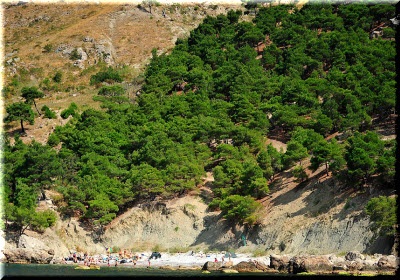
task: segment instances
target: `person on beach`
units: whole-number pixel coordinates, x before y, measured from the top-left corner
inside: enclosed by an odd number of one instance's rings
[[[150,268],[151,264],[150,259],[148,259],[148,265]]]
[[[217,258],[215,258],[214,262],[218,262]]]

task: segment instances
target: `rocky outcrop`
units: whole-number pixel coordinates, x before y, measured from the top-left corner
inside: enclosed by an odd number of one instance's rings
[[[267,249],[276,254],[328,254],[341,252],[345,252],[353,250],[369,254],[379,253],[386,254],[391,254],[391,247],[390,240],[382,239],[377,240],[371,229],[368,217],[349,217],[345,219],[319,220],[314,220],[310,219],[305,222],[300,220],[298,216],[282,215],[274,219],[274,223],[262,225],[247,238],[248,245],[252,243],[258,246],[266,246]],[[286,226],[288,230],[280,230]],[[296,229],[296,226],[300,229],[291,230],[292,227]],[[300,221],[296,224],[296,219]],[[375,245],[375,241],[379,243]],[[269,215],[274,215],[274,212]],[[271,212],[276,210],[274,208]]]
[[[49,247],[40,240],[31,236],[23,235],[19,238],[18,247],[19,248],[24,248],[34,250],[40,250],[49,251],[50,249]]]
[[[321,272],[332,271],[333,267],[333,265],[326,256],[297,256],[290,259],[289,262],[288,268],[288,272],[291,273],[295,274],[303,272]]]
[[[377,254],[373,256],[366,256],[356,251],[351,251],[346,254],[345,257],[337,257],[334,255],[308,255],[294,256],[290,258],[288,256],[270,255],[270,267],[278,270],[282,272],[286,272],[294,274],[305,272],[322,273],[344,271],[352,272],[352,273],[364,271],[388,271],[392,272],[398,268],[400,260],[393,255],[383,256]]]
[[[399,259],[397,258],[393,255],[388,255],[390,256],[383,256],[378,260],[377,265],[378,269],[381,270],[388,270],[397,269],[399,265]]]
[[[54,256],[54,251],[51,249],[47,251],[46,250],[36,249],[21,248],[18,248],[14,249],[5,249],[3,252],[6,258],[8,263],[28,263],[45,264],[49,264],[52,260]]]
[[[225,261],[222,267],[223,268],[231,268],[233,265],[233,261],[227,261],[226,263]]]
[[[213,262],[209,261],[207,262],[203,265],[202,270],[212,271],[216,271],[221,269],[222,267],[222,262]]]
[[[270,256],[270,268],[280,271],[287,271],[289,265],[289,261],[291,259],[287,256],[281,256],[273,254],[271,255]]]
[[[233,266],[232,269],[236,270],[239,272],[260,272],[263,270],[258,269],[256,265],[253,261],[246,261],[248,262],[243,261]]]

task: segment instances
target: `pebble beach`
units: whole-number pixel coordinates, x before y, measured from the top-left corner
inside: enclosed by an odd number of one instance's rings
[[[142,252],[137,254],[139,257],[135,265],[131,258],[127,258],[125,263],[120,263],[121,257],[120,259],[117,254],[112,254],[108,264],[107,255],[96,255],[92,256],[95,260],[95,264],[102,266],[114,266],[117,262],[117,266],[130,267],[151,267],[158,268],[156,267],[186,268],[201,269],[206,262],[212,262],[216,261],[225,263],[229,261],[229,259],[224,253],[211,253],[207,254],[203,253],[193,253],[189,252],[185,253],[161,253],[161,258],[148,260],[152,252]],[[231,257],[230,261],[235,265],[243,261],[255,260],[266,265],[269,265],[269,257],[264,256],[262,257],[253,257],[249,254],[234,254],[235,257]],[[61,263],[73,265],[83,265],[84,261],[79,261],[76,263],[72,261],[61,262]],[[118,257],[118,260],[114,259]]]

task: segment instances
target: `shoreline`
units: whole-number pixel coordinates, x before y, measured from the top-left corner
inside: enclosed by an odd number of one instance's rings
[[[204,254],[198,253],[194,254],[186,253],[176,253],[172,254],[166,253],[161,253],[161,258],[150,260],[150,265],[148,259],[151,254],[144,252],[139,254],[141,258],[137,260],[136,265],[132,262],[124,263],[120,263],[121,258],[108,261],[101,258],[107,255],[93,255],[96,261],[91,263],[100,267],[100,269],[104,267],[133,269],[166,270],[201,271],[207,262],[214,263],[216,257],[220,268],[216,270],[221,270],[235,270],[234,266],[242,262],[255,262],[263,265],[269,268],[268,270],[248,271],[251,274],[258,275],[267,273],[268,274],[286,275],[290,276],[297,275],[318,275],[349,276],[376,276],[380,275],[387,276],[392,276],[396,274],[396,269],[384,269],[372,264],[377,262],[379,256],[368,256],[364,262],[370,264],[362,269],[352,268],[354,269],[334,269],[328,270],[324,269],[299,273],[292,273],[286,270],[280,271],[270,267],[272,255],[266,256],[253,257],[248,254],[236,254],[236,256],[231,258],[231,261],[226,257],[222,263],[223,253],[218,253]],[[48,265],[57,265],[75,267],[86,266],[83,260],[75,262],[54,259]],[[332,267],[337,266],[341,261],[341,257],[331,254],[331,258]],[[6,264],[16,264],[3,261],[0,264],[2,267]],[[111,254],[114,259],[119,254]],[[33,264],[31,263],[19,263],[22,264]]]
[[[247,254],[236,254],[236,257],[228,258],[222,253],[217,253],[207,254],[196,253],[192,255],[188,253],[172,253],[174,254],[160,252],[162,258],[155,259],[151,259],[149,264],[149,257],[152,253],[144,252],[139,254],[140,258],[136,262],[136,266],[133,262],[123,263],[118,262],[122,259],[118,257],[117,267],[163,267],[170,267],[174,268],[187,267],[197,267],[202,268],[206,262],[215,262],[215,258],[220,263],[225,264],[231,260],[231,264],[235,265],[241,262],[255,260],[269,266],[269,256],[253,257]],[[65,262],[61,261],[54,264],[77,265],[84,265],[84,261],[78,261],[76,264],[72,261],[67,261]],[[108,263],[104,261],[98,261],[93,263],[100,266],[108,266]],[[114,259],[110,259],[110,266],[115,266],[116,260]],[[103,255],[95,255],[94,258],[100,260]],[[117,254],[111,254],[112,258],[117,257]]]

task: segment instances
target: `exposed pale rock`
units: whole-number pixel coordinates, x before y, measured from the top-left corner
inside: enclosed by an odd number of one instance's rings
[[[31,236],[23,235],[19,238],[18,247],[18,248],[22,248],[38,250],[42,250],[49,251],[50,249],[49,247],[40,240]]]
[[[224,273],[240,273],[236,270],[232,269],[221,269],[221,272]]]
[[[388,256],[384,256],[379,259],[377,263],[377,265],[379,269],[397,269],[398,267],[398,261],[394,255],[390,255]]]
[[[352,261],[356,260],[357,259],[365,260],[365,256],[359,252],[357,251],[351,251],[347,253],[345,257],[345,260]]]
[[[19,248],[15,249],[6,249],[4,250],[4,254],[6,257],[8,263],[30,263],[45,264],[49,264],[53,258],[54,251],[50,250],[46,251],[47,250],[32,249],[22,248]]]

